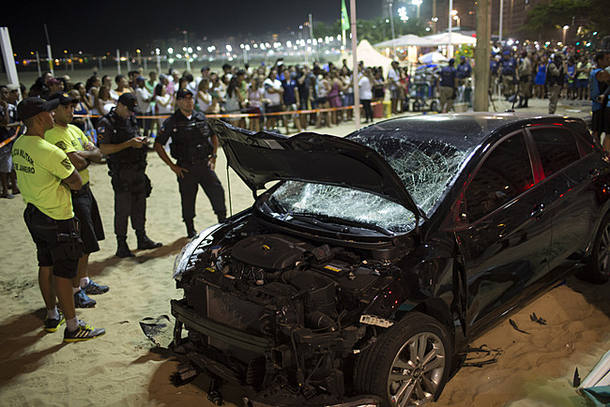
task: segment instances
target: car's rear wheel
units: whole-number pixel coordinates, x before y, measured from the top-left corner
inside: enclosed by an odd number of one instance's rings
[[[374,394],[384,397],[388,406],[415,406],[434,401],[440,394],[448,378],[452,356],[452,344],[446,330],[440,322],[424,314],[414,312],[405,316],[402,320],[382,334],[372,346],[361,354],[356,363],[354,375],[354,383],[358,392]]]
[[[595,240],[589,263],[579,276],[588,281],[596,283],[604,283],[608,281],[610,277],[610,215],[606,215],[602,221]]]

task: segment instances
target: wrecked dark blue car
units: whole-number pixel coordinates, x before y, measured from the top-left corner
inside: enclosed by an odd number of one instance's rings
[[[555,283],[570,270],[598,283],[608,280],[610,239],[609,193],[610,169],[607,157],[580,119],[484,113],[424,116],[388,120],[357,131],[344,138],[304,132],[291,138],[264,132],[255,134],[212,119],[209,123],[218,136],[229,164],[257,196],[253,206],[193,238],[176,260],[174,276],[185,297],[170,304],[176,320],[173,348],[197,372],[205,370],[214,379],[239,383],[249,405],[419,405],[437,399],[469,342],[506,315]]]

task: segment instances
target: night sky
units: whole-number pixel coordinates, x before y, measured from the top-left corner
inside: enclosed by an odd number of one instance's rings
[[[179,37],[182,30],[188,30],[191,39],[207,37],[212,39],[233,36],[244,40],[249,33],[253,35],[296,30],[306,20],[309,13],[313,14],[314,28],[316,20],[332,22],[339,18],[341,0],[294,0],[290,1],[272,0],[242,1],[229,0],[209,1],[177,1],[105,0],[93,2],[68,0],[39,2],[39,1],[18,0],[11,3],[10,12],[3,12],[0,21],[0,26],[8,26],[11,37],[14,52],[22,55],[36,49],[44,54],[46,45],[43,24],[47,24],[54,54],[59,54],[64,48],[74,52],[81,50],[86,53],[101,53],[119,48],[130,49],[150,47],[153,40]],[[371,18],[380,16],[383,0],[357,0],[358,18]],[[349,10],[349,0],[345,1]]]

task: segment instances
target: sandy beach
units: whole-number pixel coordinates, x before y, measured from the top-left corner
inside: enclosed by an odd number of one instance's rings
[[[0,406],[212,406],[206,397],[207,379],[203,374],[186,386],[176,387],[169,381],[177,366],[177,361],[150,351],[154,345],[144,334],[139,323],[143,318],[170,315],[168,300],[181,297],[182,292],[175,289],[171,274],[175,257],[186,242],[184,225],[181,220],[178,186],[173,173],[154,153],[149,153],[147,174],[152,179],[153,191],[148,201],[147,232],[151,238],[164,243],[163,248],[147,251],[136,251],[136,258],[120,259],[113,256],[116,246],[113,230],[113,194],[105,165],[95,165],[90,168],[92,190],[98,201],[107,237],[101,244],[101,251],[93,254],[90,260],[90,274],[95,281],[112,287],[107,294],[92,297],[98,301],[94,309],[77,310],[78,316],[96,326],[107,328],[106,335],[96,340],[73,344],[62,344],[63,328],[51,335],[42,331],[43,303],[38,287],[35,249],[22,217],[24,204],[21,198],[0,200],[0,217],[3,239],[3,260],[0,266],[0,308],[6,311],[0,317]],[[576,366],[582,378],[610,347],[610,284],[593,286],[570,276],[565,282],[538,298],[510,317],[526,334],[516,331],[506,320],[472,343],[473,347],[485,346],[496,351],[498,362],[480,367],[462,367],[447,385],[436,406],[585,406],[584,402],[570,385]],[[251,193],[234,172],[230,171],[233,214],[249,206],[253,203]],[[205,195],[200,191],[197,203],[196,227],[201,230],[215,222],[215,216]],[[216,171],[227,191],[226,159],[220,151]],[[240,402],[240,393],[233,387],[224,387],[223,392],[229,406]],[[344,136],[354,125],[342,125],[323,132]],[[547,326],[529,320],[533,312],[547,321]],[[134,233],[130,230],[128,242],[132,248],[136,246]]]

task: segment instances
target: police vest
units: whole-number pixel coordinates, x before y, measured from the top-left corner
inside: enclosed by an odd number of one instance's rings
[[[107,126],[107,133],[110,138],[109,144],[120,144],[140,135],[138,129],[137,121],[134,115],[125,120],[121,117],[113,110],[103,117],[98,127],[105,125]],[[108,165],[111,171],[130,167],[143,170],[146,166],[146,148],[137,149],[130,147],[116,153],[108,155],[107,160]]]
[[[507,60],[503,60],[502,63],[502,75],[514,75],[515,71],[515,61],[511,59]]]
[[[210,156],[213,152],[213,145],[211,141],[212,132],[203,114],[195,112],[190,120],[185,118],[180,112],[177,112],[164,123],[165,131],[167,131],[172,140],[170,147],[170,154],[178,163],[185,164],[207,163]]]
[[[455,68],[448,66],[441,68],[440,77],[440,86],[448,87],[452,87],[452,89],[455,85],[454,81],[456,76],[456,72]]]

